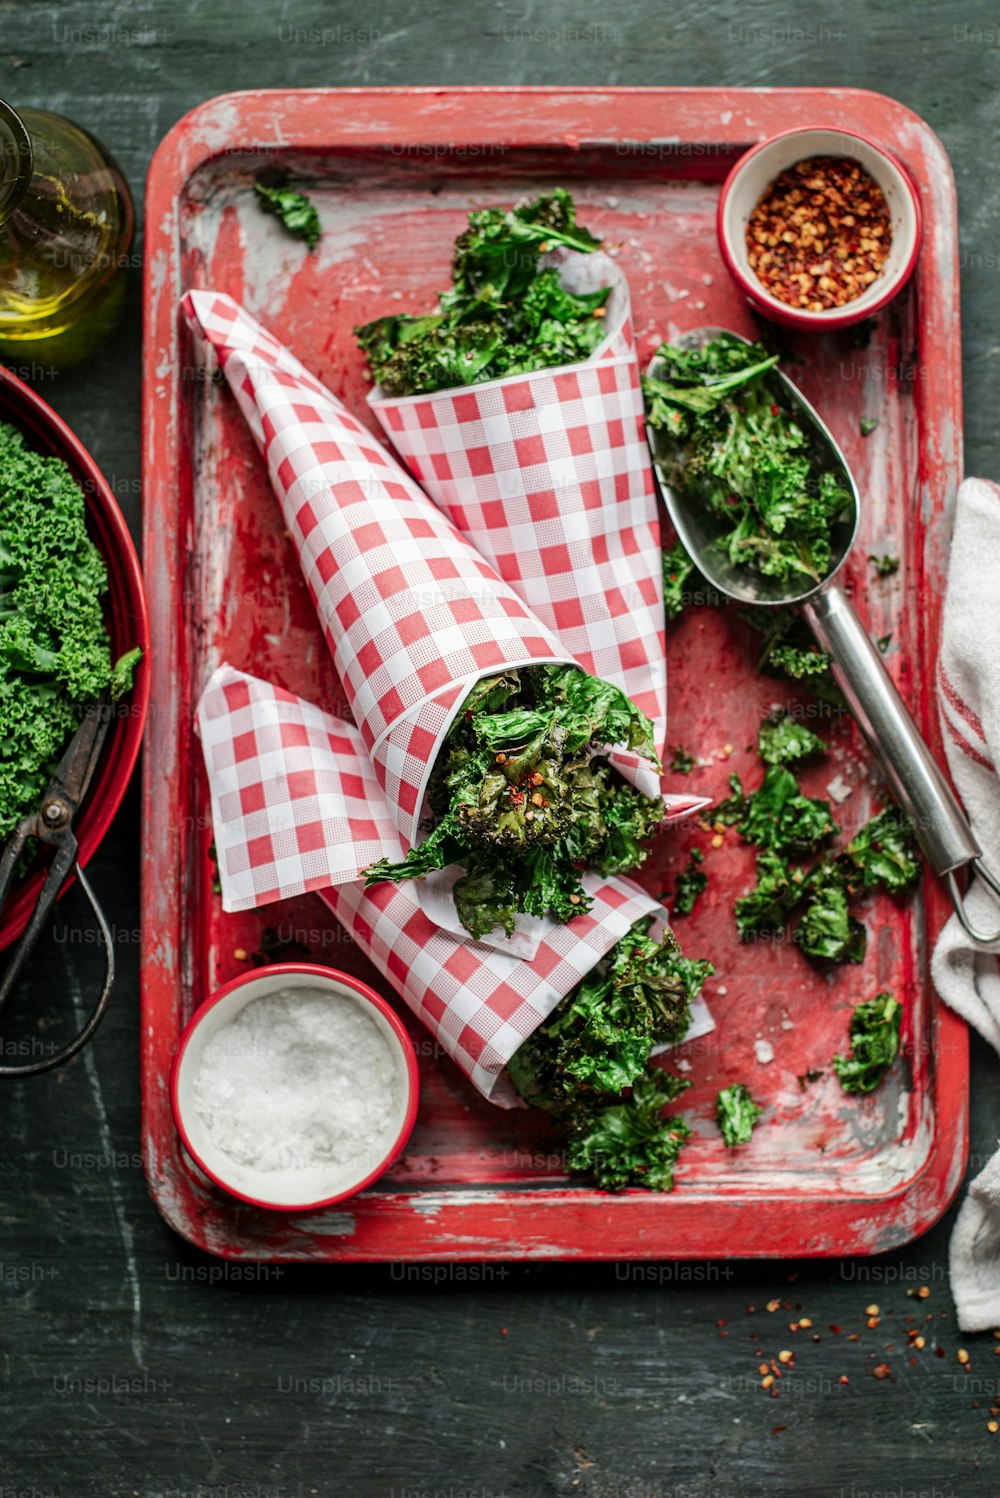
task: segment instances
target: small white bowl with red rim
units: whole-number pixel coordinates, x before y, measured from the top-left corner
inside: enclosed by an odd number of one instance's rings
[[[915,268],[921,240],[922,218],[918,191],[904,167],[888,150],[855,132],[830,128],[796,128],[768,138],[746,152],[735,164],[724,183],[717,208],[717,230],[721,254],[730,273],[756,309],[766,317],[783,325],[820,330],[843,328],[873,316],[903,288]],[[777,177],[796,163],[819,156],[856,161],[883,191],[890,217],[893,241],[883,269],[865,291],[842,306],[813,311],[794,307],[769,293],[749,263],[746,233],[750,215]]]
[[[198,1008],[181,1035],[171,1072],[171,1100],[175,1123],[186,1150],[203,1173],[229,1194],[262,1209],[299,1212],[321,1210],[355,1195],[380,1177],[403,1151],[412,1130],[419,1101],[418,1067],[412,1042],[394,1009],[369,986],[342,972],[314,964],[292,963],[266,966],[238,976],[218,990]],[[375,1144],[343,1166],[321,1163],[284,1171],[263,1170],[236,1160],[219,1147],[195,1100],[196,1084],[208,1044],[254,1000],[302,989],[328,995],[332,1004],[356,1004],[375,1026],[392,1058],[395,1085],[391,1105]],[[337,1108],[335,1089],[331,1088],[330,1110]]]

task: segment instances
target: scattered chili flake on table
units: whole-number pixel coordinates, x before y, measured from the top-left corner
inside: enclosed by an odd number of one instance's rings
[[[785,304],[815,313],[842,306],[860,296],[882,271],[892,243],[890,214],[883,192],[870,175],[854,160],[828,157],[804,159],[780,174],[769,186],[750,215],[746,231],[749,264],[767,291]]]

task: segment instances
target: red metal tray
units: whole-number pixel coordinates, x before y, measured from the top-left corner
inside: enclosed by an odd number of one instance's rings
[[[324,1213],[294,1218],[247,1208],[214,1189],[182,1153],[170,1117],[167,1076],[178,1033],[196,1004],[240,969],[267,925],[389,992],[315,896],[240,916],[224,916],[212,891],[206,785],[191,718],[200,688],[221,657],[342,713],[345,704],[257,452],[232,400],[198,376],[176,307],[187,288],[213,286],[242,300],[363,418],[365,385],[351,327],[385,310],[425,308],[448,279],[449,248],[469,209],[563,182],[581,199],[581,220],[621,247],[644,359],[661,338],[707,322],[753,332],[753,320],[721,264],[712,223],[719,186],[731,162],[752,142],[793,124],[841,125],[887,143],[919,183],[926,227],[917,276],[866,337],[853,330],[790,346],[793,373],[828,419],[857,473],[865,517],[849,578],[874,635],[892,634],[888,665],[940,756],[932,690],[950,506],[962,467],[956,218],[952,173],[941,145],[921,119],[887,97],[855,90],[516,89],[253,92],[215,99],[179,122],[158,150],[148,179],[144,374],[145,568],[156,648],[145,762],[142,1057],[146,1170],[165,1219],[204,1249],[234,1257],[326,1260],[751,1256],[873,1253],[912,1239],[939,1218],[960,1182],[967,1144],[967,1035],[961,1021],[940,1006],[928,982],[928,951],[946,913],[940,891],[929,882],[907,906],[879,897],[864,912],[871,936],[866,964],[823,977],[790,945],[736,942],[732,897],[752,882],[753,854],[730,834],[720,851],[694,826],[665,838],[642,878],[654,892],[668,888],[692,845],[705,846],[711,893],[677,930],[689,955],[712,955],[719,971],[706,989],[718,1030],[678,1054],[694,1083],[684,1110],[696,1129],[672,1195],[604,1194],[567,1175],[544,1114],[501,1112],[482,1100],[414,1023],[424,1086],[417,1128],[396,1167],[360,1198]],[[670,737],[703,756],[688,784],[720,796],[734,768],[752,785],[760,771],[751,748],[762,712],[785,693],[754,671],[753,642],[731,613],[702,608],[669,629]],[[885,986],[905,1000],[904,1061],[871,1099],[847,1099],[828,1069],[854,1003]],[[838,774],[853,788],[838,818],[849,833],[879,804],[877,778],[852,723],[823,721],[832,755],[804,780],[813,795]],[[253,179],[276,166],[309,186],[326,230],[313,256],[254,206]],[[768,1109],[748,1149],[726,1152],[711,1117],[717,1087],[743,1079]],[[897,577],[874,583],[866,552],[900,552]],[[803,1090],[796,1078],[818,1066],[826,1075]],[[861,440],[859,416],[878,417],[876,432]],[[757,1040],[773,1047],[773,1061],[758,1060]]]

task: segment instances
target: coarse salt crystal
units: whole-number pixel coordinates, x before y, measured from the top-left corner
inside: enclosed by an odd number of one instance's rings
[[[397,1119],[400,1083],[392,1048],[375,1022],[353,998],[316,989],[288,988],[252,1000],[206,1043],[193,1088],[193,1102],[215,1147],[238,1165],[258,1171],[288,1174],[323,1167],[335,1172],[389,1145]]]
[[[761,1064],[767,1064],[773,1061],[774,1057],[774,1050],[772,1044],[768,1041],[764,1039],[759,1039],[754,1042],[754,1048],[757,1061]]]

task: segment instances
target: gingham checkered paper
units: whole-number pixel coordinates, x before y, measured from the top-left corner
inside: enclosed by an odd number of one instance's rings
[[[406,847],[417,841],[427,781],[438,749],[467,691],[484,675],[537,662],[569,662],[573,658],[367,430],[284,347],[229,296],[195,290],[181,303],[194,331],[213,348],[261,450],[339,674],[397,829]]]
[[[517,1097],[503,1073],[508,1060],[521,1043],[638,918],[651,913],[665,917],[661,907],[628,879],[583,876],[594,907],[564,927],[550,921],[529,960],[439,928],[423,910],[415,886],[385,884],[365,890],[357,876],[376,857],[401,857],[399,838],[358,730],[298,697],[225,665],[215,671],[198,705],[198,725],[208,775],[213,825],[225,909],[248,909],[282,896],[315,889],[397,992],[481,1092],[500,1106],[516,1106]],[[700,1004],[693,1015],[689,1039],[713,1027],[707,1009]],[[263,885],[262,870],[278,884]]]
[[[394,859],[417,839],[426,783],[438,749],[469,687],[483,674],[539,660],[571,661],[571,655],[455,529],[384,449],[294,357],[228,296],[192,291],[183,304],[195,329],[214,347],[267,464],[330,647],[398,836],[390,850],[381,832],[380,850]],[[371,823],[340,785],[331,755],[290,781],[294,795],[253,764],[254,739],[223,719],[235,697],[219,690],[202,715],[208,745],[217,756],[230,755],[227,808],[237,807],[237,791],[253,816],[244,823],[227,815],[218,841],[225,908],[244,908],[356,875],[375,839],[366,831],[355,849],[352,827]],[[706,803],[701,797],[666,797],[666,818],[685,816]],[[318,774],[331,803],[323,809],[318,805],[308,773]],[[269,785],[269,800],[253,803],[257,775]],[[357,769],[345,746],[342,771],[349,781]],[[323,838],[349,839],[343,846],[326,846]]]
[[[661,758],[666,737],[666,679],[661,544],[655,486],[644,429],[642,397],[626,281],[608,255],[555,250],[546,259],[559,266],[562,283],[578,294],[611,285],[605,318],[607,335],[588,361],[436,393],[400,398],[385,395],[378,386],[368,398],[371,409],[421,487],[589,673],[617,683],[653,722]],[[658,793],[651,769],[636,775],[637,757],[616,752],[615,763],[649,795]]]
[[[502,1107],[517,1107],[521,1103],[504,1070],[513,1053],[625,932],[644,915],[661,911],[657,902],[626,878],[601,879],[587,873],[582,883],[595,902],[590,912],[552,930],[530,961],[510,956],[435,927],[422,911],[413,886],[384,884],[365,890],[355,883],[321,891],[321,897],[374,964],[481,1093]]]
[[[223,664],[211,677],[198,703],[197,720],[208,775],[213,826],[224,909],[231,911],[251,909],[277,899],[359,878],[364,868],[380,858],[402,859],[403,847],[358,729],[286,691]]]

